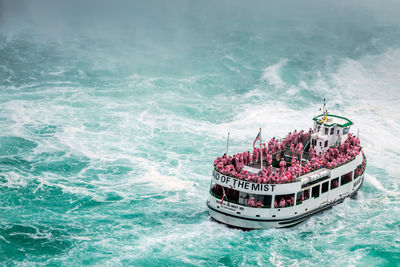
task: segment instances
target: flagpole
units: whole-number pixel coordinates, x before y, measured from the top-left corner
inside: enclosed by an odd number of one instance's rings
[[[260,129],[260,168],[262,171],[262,163],[263,157],[262,159],[263,154],[262,147],[262,140],[261,127]]]
[[[301,153],[300,164],[300,173],[299,173],[297,178],[301,175],[302,171],[302,159],[304,148],[303,149]]]
[[[226,154],[228,155],[229,141],[230,132],[228,132],[227,143]]]

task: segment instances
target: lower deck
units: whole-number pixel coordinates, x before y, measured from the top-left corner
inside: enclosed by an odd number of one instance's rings
[[[260,195],[243,192],[226,188],[220,192],[215,190],[222,186],[212,184],[210,190],[210,196],[207,205],[209,208],[211,217],[220,222],[236,227],[254,229],[274,227],[274,228],[287,227],[297,224],[305,220],[310,216],[343,201],[347,197],[354,196],[361,186],[364,178],[364,173],[359,174],[355,170],[342,176],[329,178],[306,186],[296,193],[280,195]],[[262,206],[249,206],[248,200],[253,198],[255,204],[262,201]],[[284,198],[288,200],[288,204],[281,200]],[[231,200],[233,197],[238,201]]]
[[[354,198],[357,194],[358,189],[353,192],[353,193],[335,201],[336,202],[329,203],[317,209],[315,209],[297,216],[285,219],[266,219],[246,218],[238,216],[233,215],[213,208],[207,203],[209,210],[211,218],[216,221],[225,224],[229,226],[246,230],[258,229],[271,228],[285,228],[292,227],[299,224],[303,222],[312,216],[324,211],[339,203],[343,202],[346,197]]]

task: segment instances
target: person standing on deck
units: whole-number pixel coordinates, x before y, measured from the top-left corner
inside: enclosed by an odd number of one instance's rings
[[[256,205],[254,201],[254,197],[251,197],[248,202],[248,206],[255,207]]]

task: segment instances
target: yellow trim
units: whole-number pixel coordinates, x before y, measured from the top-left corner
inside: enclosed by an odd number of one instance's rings
[[[320,120],[317,122],[322,123],[326,121],[327,121],[327,116],[324,117]]]

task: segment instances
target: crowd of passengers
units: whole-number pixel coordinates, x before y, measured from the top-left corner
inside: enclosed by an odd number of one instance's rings
[[[364,171],[366,166],[366,162],[365,159],[364,159],[361,165],[362,166],[357,167],[354,171],[354,177],[357,177],[361,175]]]
[[[274,201],[274,208],[281,208],[290,206],[294,206],[295,201],[294,198],[294,194],[290,195],[277,196]],[[257,207],[261,208],[264,206],[259,199],[256,203],[254,200],[254,196],[253,198],[250,198],[247,204],[248,206],[253,207]],[[297,200],[299,203],[309,198],[309,190],[303,191],[299,199]]]
[[[351,160],[360,153],[361,149],[359,139],[349,133],[346,141],[336,147],[329,148],[324,154],[317,154],[312,146],[309,148],[309,158],[305,164],[301,165],[300,162],[303,149],[303,143],[312,133],[312,128],[307,132],[302,131],[290,133],[280,141],[274,138],[269,141],[267,146],[263,143],[262,153],[266,163],[266,167],[263,166],[260,174],[250,173],[243,169],[245,165],[249,166],[260,161],[260,156],[261,150],[258,148],[254,148],[253,153],[248,152],[238,153],[232,156],[225,155],[217,158],[214,162],[214,166],[220,173],[251,182],[259,183],[278,184],[295,182],[298,177],[323,167],[331,169],[343,164]],[[291,154],[292,158],[291,162],[286,162],[282,156],[279,162],[279,169],[272,168],[273,154],[275,154],[275,159],[279,159],[276,155],[281,156],[279,152],[284,150],[289,150]]]
[[[288,195],[276,196],[274,202],[274,208],[282,208],[292,206],[294,206],[294,197],[293,193]],[[366,162],[364,158],[363,161],[361,165],[354,170],[354,177],[357,177],[361,175],[364,171],[366,166]],[[309,190],[302,191],[300,195],[301,196],[298,196],[297,202],[300,203],[310,198],[310,190],[308,189]],[[252,198],[248,201],[247,205],[253,207],[257,207],[262,208],[264,205],[260,202],[262,201],[257,201],[257,203],[254,202],[254,198]],[[336,180],[332,180],[332,188],[336,188],[340,185],[337,179]]]
[[[281,208],[289,206],[293,206],[294,204],[294,196],[292,195],[290,196],[281,196],[281,197],[277,199],[275,197],[274,203],[274,207],[276,208],[280,207]]]
[[[289,195],[277,196],[274,201],[274,208],[281,208],[290,206],[294,206],[295,203],[294,194]],[[254,197],[251,197],[248,202],[247,205],[251,207],[256,207],[261,208],[264,206],[260,200],[256,202],[254,201]],[[303,191],[300,197],[297,201],[299,203],[309,198],[309,190],[305,190],[307,191]]]

